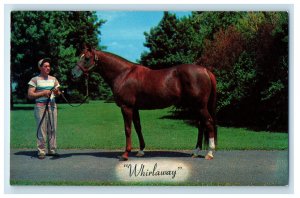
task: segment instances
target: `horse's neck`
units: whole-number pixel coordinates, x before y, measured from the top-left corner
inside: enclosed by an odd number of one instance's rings
[[[119,58],[106,53],[105,52],[97,51],[96,56],[97,54],[98,60],[98,66],[100,67],[101,73],[101,74],[110,86],[113,86],[114,83],[117,78],[121,75],[128,71],[131,67],[129,63]]]

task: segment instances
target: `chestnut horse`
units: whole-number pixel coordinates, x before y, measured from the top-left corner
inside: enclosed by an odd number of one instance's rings
[[[108,84],[112,90],[116,103],[121,109],[125,126],[126,146],[125,151],[121,157],[122,160],[127,160],[132,148],[131,137],[131,124],[133,123],[138,136],[140,148],[136,156],[143,156],[145,145],[140,122],[139,110],[143,109],[147,110],[164,108],[173,105],[185,105],[192,109],[196,112],[198,127],[198,139],[196,144],[196,148],[193,153],[194,157],[198,156],[202,148],[203,136],[204,134],[204,143],[208,144],[208,151],[205,157],[207,159],[213,159],[213,153],[217,136],[217,130],[215,118],[216,94],[216,80],[214,74],[202,66],[190,64],[184,64],[165,69],[157,70],[153,70],[141,65],[135,64],[113,54],[85,47],[82,52],[79,60],[76,66],[72,71],[73,77],[78,77],[83,73],[87,74],[92,68],[97,67],[100,74]]]

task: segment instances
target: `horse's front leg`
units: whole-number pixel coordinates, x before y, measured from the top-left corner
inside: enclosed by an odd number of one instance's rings
[[[145,147],[145,145],[144,138],[143,138],[141,126],[139,113],[138,109],[134,109],[133,114],[133,121],[136,132],[137,133],[140,145],[140,149],[137,154],[136,156],[140,157],[144,156],[144,151],[143,151]]]
[[[133,109],[128,107],[124,105],[122,106],[121,107],[122,113],[124,121],[125,129],[126,142],[126,146],[125,151],[121,157],[120,161],[121,160],[128,160],[128,156],[131,151],[132,146],[131,137],[131,127],[133,115]]]

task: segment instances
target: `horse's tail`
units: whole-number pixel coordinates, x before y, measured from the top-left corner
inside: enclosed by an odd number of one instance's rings
[[[217,90],[217,83],[215,75],[210,71],[208,69],[207,71],[211,81],[211,91],[208,103],[208,110],[213,120],[214,135],[215,141],[215,145],[217,145],[217,127],[216,110],[216,106],[217,98],[216,100]]]

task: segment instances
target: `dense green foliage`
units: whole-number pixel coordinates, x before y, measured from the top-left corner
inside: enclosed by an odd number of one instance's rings
[[[70,90],[76,89],[71,93],[75,98],[85,94],[85,86],[84,81],[80,80],[76,82],[71,81],[69,72],[75,65],[83,44],[88,43],[94,46],[98,46],[100,41],[99,37],[100,33],[99,29],[105,21],[97,19],[95,12],[55,11],[16,11],[11,13],[11,79],[12,83],[16,84],[15,93],[13,98],[25,99],[30,78],[36,75],[39,71],[37,65],[38,60],[42,58],[49,57],[52,61],[52,74],[58,78],[63,88]],[[97,93],[105,87],[102,79],[99,75],[93,74],[90,77],[90,82],[89,87]],[[91,98],[101,98],[101,96],[91,94]]]
[[[218,117],[219,123],[234,125],[251,126],[271,130],[288,130],[288,12],[193,12],[191,16],[187,18],[178,19],[175,15],[165,12],[164,16],[159,24],[151,29],[149,33],[145,33],[146,39],[145,46],[149,48],[150,52],[144,52],[141,57],[141,63],[155,69],[169,67],[177,64],[188,63],[196,63],[204,66],[214,71],[217,77],[218,103]]]
[[[124,124],[120,108],[113,103],[106,103],[102,101],[92,101],[88,104],[85,104],[77,108],[73,108],[65,104],[58,104],[59,112],[57,141],[59,149],[116,149],[123,150],[125,146]],[[141,122],[144,137],[146,144],[146,150],[150,149],[179,150],[193,150],[196,143],[197,137],[197,128],[189,124],[187,120],[172,119],[172,108],[160,110],[150,110],[140,111]],[[219,127],[218,143],[218,150],[261,150],[280,150],[288,148],[288,134],[284,133],[272,133],[265,131],[256,132],[242,128],[237,128]],[[32,149],[36,148],[36,143],[35,139],[36,129],[33,113],[33,104],[15,104],[15,110],[11,110],[11,148],[28,148]],[[137,136],[133,128],[132,135],[133,151],[139,148]]]
[[[185,37],[194,36],[188,32],[190,31],[179,31],[187,28],[193,31],[189,23],[180,22],[175,15],[165,11],[163,18],[159,24],[155,27],[150,30],[150,33],[144,32],[146,40],[145,46],[149,48],[150,52],[144,52],[141,57],[141,63],[145,65],[156,69],[168,67],[178,64],[184,63],[188,63],[194,59],[195,59],[195,55],[189,51],[189,48],[193,48],[194,43],[189,41],[189,39],[184,40],[181,38]],[[189,42],[183,42],[187,40]]]

